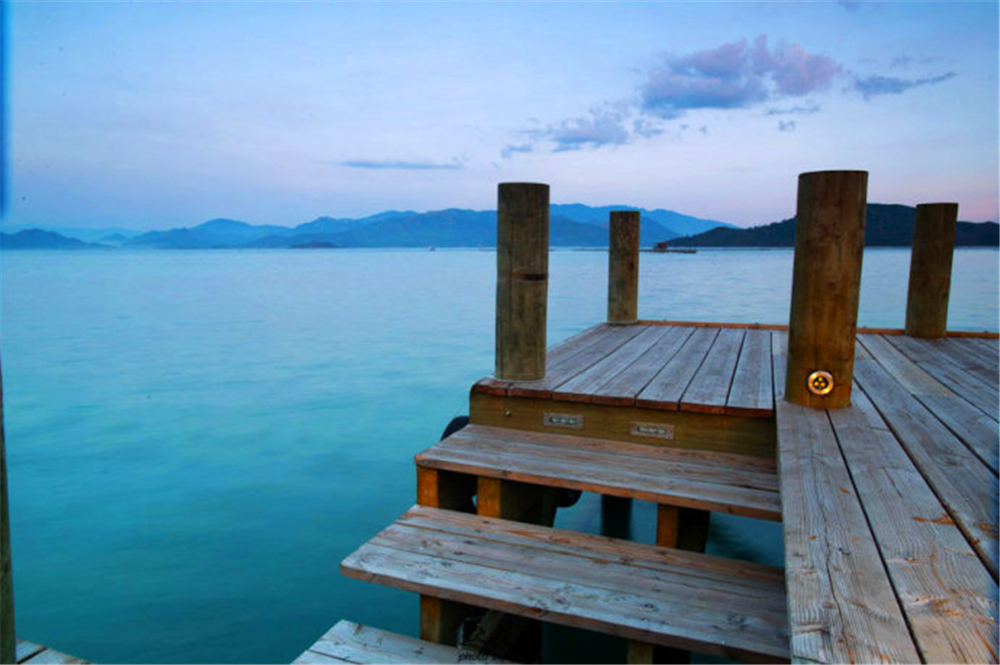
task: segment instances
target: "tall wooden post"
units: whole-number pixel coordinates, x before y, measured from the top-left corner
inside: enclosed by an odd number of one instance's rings
[[[792,403],[819,408],[838,408],[850,405],[864,238],[868,173],[864,171],[827,171],[800,174],[798,185],[796,236],[789,328],[785,399]]]
[[[3,422],[2,378],[0,378],[0,663],[14,663],[16,650],[12,573],[12,562],[10,546],[10,532],[9,528],[7,476],[5,454],[5,440]]]
[[[917,205],[912,248],[905,325],[905,334],[915,337],[938,338],[946,336],[954,243],[958,212],[958,203],[932,203]]]
[[[608,302],[608,324],[634,324],[637,320],[639,249],[640,211],[610,211],[609,241]]]
[[[496,336],[496,359],[495,378],[503,380],[535,380],[545,377],[549,230],[549,185],[534,183],[501,183],[498,188]]]

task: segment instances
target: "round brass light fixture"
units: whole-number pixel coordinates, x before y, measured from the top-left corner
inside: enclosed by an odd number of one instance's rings
[[[807,386],[811,393],[821,396],[826,395],[832,391],[834,386],[834,381],[832,375],[826,371],[818,370],[811,373],[807,380]]]

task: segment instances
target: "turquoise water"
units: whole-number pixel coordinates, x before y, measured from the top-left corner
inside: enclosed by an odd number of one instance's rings
[[[433,443],[451,417],[467,412],[468,386],[492,371],[495,255],[488,251],[357,250],[328,252],[268,251],[6,252],[2,255],[2,356],[18,634],[92,660],[107,662],[288,662],[341,617],[415,635],[418,603],[413,595],[341,578],[337,562],[414,502],[413,454]],[[792,255],[788,249],[641,256],[640,316],[645,318],[780,323],[787,321]],[[550,259],[549,342],[604,320],[606,312],[606,253],[558,251]],[[976,249],[956,252],[950,328],[998,329],[998,251]],[[860,325],[902,327],[910,251],[881,249],[865,252]],[[712,549],[772,562],[780,558],[780,529],[750,520],[713,520]],[[560,521],[575,528],[596,529],[597,503],[589,497]],[[651,538],[651,511],[640,503],[634,511],[636,536]]]

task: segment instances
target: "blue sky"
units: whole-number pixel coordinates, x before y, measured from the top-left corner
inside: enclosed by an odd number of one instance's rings
[[[840,168],[869,170],[869,201],[899,203],[958,201],[962,220],[998,219],[998,2],[293,2],[8,2],[6,63],[8,204],[4,224],[167,228],[224,216],[255,223],[298,224],[322,215],[355,217],[390,209],[494,208],[498,181],[549,182],[553,201],[661,207],[747,226],[794,215],[796,179],[800,172]]]

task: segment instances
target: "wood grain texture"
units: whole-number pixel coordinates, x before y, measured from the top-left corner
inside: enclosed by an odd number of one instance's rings
[[[497,239],[496,348],[495,378],[503,380],[531,380],[544,378],[546,371],[546,343],[549,225],[549,185],[534,183],[501,183],[498,187]]]
[[[863,391],[854,390],[851,409],[830,410],[830,418],[854,484],[917,646],[925,662],[992,662],[996,660],[997,646],[996,625],[989,620],[997,615],[997,585]]]
[[[433,643],[343,620],[338,622],[314,644],[293,662],[297,665],[306,665],[316,663],[455,663],[469,662],[506,663],[510,661],[497,659],[485,654]]]
[[[918,656],[841,453],[826,411],[793,404],[782,399],[776,402],[779,462],[783,515],[786,577],[792,660],[829,663],[846,662],[920,662]]]
[[[903,336],[885,338],[915,363],[956,394],[975,406],[994,420],[1000,419],[1000,407],[998,403],[1000,394],[996,380],[989,382],[963,368],[938,351],[934,346],[943,347],[955,345],[959,340],[949,338],[935,342]]]
[[[652,379],[677,353],[691,334],[692,328],[664,327],[665,334],[633,363],[616,374],[607,377],[606,381],[597,388],[592,398],[595,403],[614,405],[634,405],[637,396],[649,383]]]
[[[780,660],[788,657],[782,570],[705,555],[493,519],[416,507],[340,564],[345,575],[494,609],[642,641],[750,660]]]
[[[607,321],[612,324],[633,324],[637,321],[638,303],[640,216],[640,211],[611,211],[609,217],[609,243],[608,298]]]
[[[867,171],[825,171],[799,175],[792,291],[789,324],[785,398],[796,404],[821,408],[837,408],[849,405],[863,251],[866,210]],[[825,395],[815,395],[807,388],[807,377],[815,370],[830,372],[834,382],[833,390]]]
[[[552,391],[552,398],[558,400],[591,402],[600,391],[600,387],[609,381],[609,377],[614,377],[623,372],[633,365],[664,337],[672,329],[657,327],[644,327],[639,333],[596,363],[560,385]]]
[[[521,397],[500,397],[483,394],[473,394],[470,399],[470,421],[474,424],[529,431],[570,434],[578,436],[684,449],[695,449],[747,455],[773,459],[775,448],[775,429],[773,419],[768,418],[715,415],[633,407],[618,407],[595,404],[559,402]],[[552,411],[578,416],[582,419],[582,427],[574,429],[552,427],[544,425],[544,414]],[[672,438],[664,439],[636,434],[633,429],[636,423],[645,423],[672,429]]]
[[[484,477],[578,490],[708,511],[716,511],[774,520],[780,519],[780,501],[774,465],[755,457],[680,450],[581,437],[545,434],[471,425],[418,455],[415,461],[422,467],[480,476],[479,506],[481,515],[521,519],[513,514],[484,510],[489,494],[483,492]]]
[[[859,359],[856,364],[855,379],[871,400],[939,499],[994,577],[997,573],[997,476],[941,423],[931,412],[895,380],[893,376],[875,360]]]
[[[702,364],[720,332],[718,328],[696,328],[669,362],[653,377],[649,383],[636,398],[636,406],[670,410],[679,410],[681,398],[691,381]]]
[[[912,244],[904,331],[909,337],[940,338],[946,335],[954,243],[958,212],[958,203],[917,204]]]
[[[774,405],[771,353],[771,331],[761,330],[747,330],[725,406],[725,412],[734,415],[773,415]]]
[[[681,398],[680,409],[690,411],[705,413],[725,413],[726,404],[743,341],[745,330],[728,328],[719,331],[714,343]]]
[[[46,647],[29,642],[22,641],[18,641],[16,651],[17,662],[19,665],[23,663],[33,665],[65,665],[84,664],[88,662],[86,661]]]

